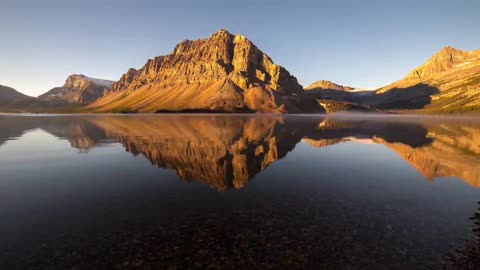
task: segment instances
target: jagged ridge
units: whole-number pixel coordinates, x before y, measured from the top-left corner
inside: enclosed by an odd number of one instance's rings
[[[89,107],[96,111],[137,111],[144,112],[167,111],[202,110],[234,112],[240,111],[283,112],[298,112],[306,110],[321,109],[311,98],[305,105],[302,87],[292,75],[284,68],[274,63],[271,59],[244,36],[231,34],[225,30],[221,30],[206,39],[192,40],[186,40],[177,45],[171,54],[150,59],[140,70],[131,69],[121,77],[119,81],[113,85],[111,91],[103,98]]]

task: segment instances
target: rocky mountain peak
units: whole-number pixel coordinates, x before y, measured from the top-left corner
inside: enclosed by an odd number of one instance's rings
[[[463,51],[457,49],[449,45],[448,45],[444,47],[437,53],[443,54],[445,53],[449,54],[463,52]]]
[[[63,86],[64,88],[68,88],[74,90],[85,88],[87,85],[92,84],[102,87],[111,87],[111,85],[115,82],[96,78],[92,78],[82,74],[73,74],[69,76],[68,76]]]
[[[340,85],[327,80],[320,80],[313,83],[309,86],[304,89],[307,90],[331,90],[346,91],[350,91],[354,90],[354,88],[347,86]]]
[[[474,51],[468,52],[456,49],[451,46],[446,46],[434,55],[424,64],[417,68],[407,75],[406,79],[426,79],[434,77],[439,74],[454,69],[461,69],[468,68],[480,64],[480,51]]]
[[[431,57],[427,62],[411,71],[407,76],[402,79],[384,87],[376,91],[375,99],[366,100],[367,105],[374,106],[379,108],[400,109],[424,109],[430,112],[451,113],[474,111],[478,110],[480,104],[478,96],[480,77],[480,50],[474,51],[464,51],[456,49],[450,46],[446,46]]]
[[[136,75],[129,71],[123,76],[131,77],[133,74],[136,78],[128,84],[116,84],[115,91],[119,88],[133,90],[144,85],[150,85],[154,83],[164,88],[177,84],[188,84],[199,82],[216,81],[222,79],[228,79],[242,89],[246,89],[256,84],[265,84],[268,89],[298,92],[301,88],[296,79],[283,68],[273,63],[273,61],[244,36],[231,34],[223,29],[211,35],[208,39],[190,40],[185,40],[178,44],[170,55],[156,57],[148,61]],[[128,82],[122,77],[119,82]]]
[[[55,87],[44,94],[39,96],[40,99],[50,101],[60,101],[69,103],[84,104],[90,103],[94,101],[103,95],[105,91],[111,87],[114,82],[112,81],[89,77],[85,75],[81,74],[73,74],[68,76],[63,86],[59,87]]]
[[[84,74],[73,74],[69,76],[68,76],[63,86],[65,88],[78,89],[90,83],[91,83]]]
[[[123,74],[121,78],[116,82],[112,85],[111,90],[115,92],[121,90],[127,86],[127,85],[131,84],[135,77],[136,76],[138,75],[139,71],[133,68],[131,68],[124,74]]]
[[[134,110],[199,110],[235,110],[285,111],[282,105],[288,97],[292,99],[302,94],[303,90],[297,79],[284,68],[274,63],[271,58],[259,49],[248,39],[241,35],[234,35],[223,29],[206,39],[190,40],[185,40],[176,45],[172,53],[150,59],[140,70],[130,70],[122,76],[118,82],[112,87],[112,94],[118,92],[132,93],[134,91],[149,91],[144,95],[149,95],[151,103],[141,102],[141,107],[134,106]],[[99,105],[114,108],[113,98],[110,94],[109,97],[98,103]],[[136,100],[144,99],[143,94],[134,94]],[[154,103],[153,95],[157,96],[158,100]],[[137,104],[133,99],[130,104]]]

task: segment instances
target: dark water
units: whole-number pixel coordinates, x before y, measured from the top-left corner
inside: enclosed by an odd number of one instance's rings
[[[0,269],[265,269],[480,269],[480,121],[470,119],[363,116],[339,116],[327,118],[320,116],[173,115],[19,116],[2,115],[0,119]]]

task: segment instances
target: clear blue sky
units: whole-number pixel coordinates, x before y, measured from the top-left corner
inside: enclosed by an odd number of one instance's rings
[[[56,0],[0,0],[0,84],[11,86],[29,95],[38,95],[55,86],[62,85],[69,74],[80,73],[95,77],[116,80],[131,67],[140,68],[150,57],[171,53],[176,43],[186,39],[204,38],[222,28],[248,37],[277,63],[285,67],[305,86],[316,80],[325,79],[356,87],[374,88],[384,85],[401,78],[413,68],[422,63],[444,46],[449,45],[465,50],[480,49],[480,0],[410,0],[394,1],[384,0],[288,1],[258,0],[230,1],[224,0],[128,1],[88,0],[82,1]]]

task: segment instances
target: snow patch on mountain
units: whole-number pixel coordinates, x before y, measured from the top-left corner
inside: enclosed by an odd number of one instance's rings
[[[116,82],[108,80],[107,80],[95,78],[90,77],[86,76],[87,79],[97,85],[107,87],[107,88],[111,87],[112,84]]]

